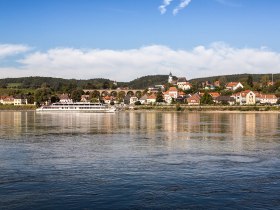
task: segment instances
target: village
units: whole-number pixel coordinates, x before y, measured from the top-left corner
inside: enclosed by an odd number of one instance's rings
[[[195,86],[184,77],[174,78],[170,72],[165,84],[160,84],[144,89],[133,89],[117,87],[117,82],[114,82],[115,89],[92,89],[74,90],[70,93],[63,93],[59,94],[48,91],[46,87],[39,88],[33,94],[25,95],[10,95],[0,96],[0,104],[5,105],[23,106],[32,104],[37,106],[50,104],[56,102],[64,103],[83,102],[90,102],[103,103],[111,105],[133,106],[148,105],[160,105],[183,104],[191,106],[210,105],[222,105],[226,106],[241,105],[275,105],[280,103],[279,97],[275,94],[269,94],[250,89],[248,85],[241,82],[232,81],[227,83],[222,86],[219,80],[215,81],[212,83],[208,81],[201,82],[199,89],[192,86]],[[275,85],[273,81],[267,81],[267,86]]]

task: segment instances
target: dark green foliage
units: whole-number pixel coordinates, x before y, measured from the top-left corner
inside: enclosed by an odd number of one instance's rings
[[[81,101],[81,97],[84,93],[82,89],[75,89],[77,90],[73,90],[71,94],[71,98],[74,102],[78,102]]]
[[[200,103],[203,104],[213,104],[214,103],[213,100],[212,96],[207,92],[205,93],[204,94],[201,98]]]
[[[45,102],[49,100],[51,95],[51,89],[49,88],[39,88],[35,91],[34,95],[34,98],[35,102],[40,103]]]
[[[128,83],[128,85],[130,88],[137,89],[146,89],[144,88],[155,86],[153,85],[167,84],[168,80],[168,75],[151,75],[147,76],[144,76],[136,79]],[[175,76],[174,79],[177,79]]]
[[[51,98],[51,103],[55,103],[60,101],[59,97],[56,95],[52,95]]]
[[[161,91],[158,91],[156,97],[156,102],[163,102],[164,101],[163,94]]]
[[[226,75],[220,76],[221,80],[227,82],[232,82],[236,81],[237,82],[242,80],[246,82],[247,79],[249,75],[251,75],[253,79],[253,81],[258,82],[260,82],[263,76],[267,76],[269,80],[272,80],[272,75],[270,74],[237,74],[235,75]],[[193,84],[195,84],[195,82],[198,82],[209,81],[213,83],[217,78],[217,76],[212,76],[214,77],[210,77],[200,78],[192,79],[189,81]],[[280,80],[280,74],[274,74],[273,77],[274,77],[274,81]],[[223,78],[223,79],[221,78],[222,76]]]
[[[248,86],[253,87],[253,79],[252,75],[248,75],[247,82]]]

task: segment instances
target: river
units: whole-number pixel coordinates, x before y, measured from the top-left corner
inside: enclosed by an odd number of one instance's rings
[[[280,209],[280,114],[274,113],[237,113],[135,112],[121,112],[113,114],[75,113],[37,113],[32,111],[22,112],[0,112],[0,209],[7,209],[265,209]]]

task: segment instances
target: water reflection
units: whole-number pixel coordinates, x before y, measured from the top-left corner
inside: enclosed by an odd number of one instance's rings
[[[137,112],[128,112],[112,114],[78,113],[37,113],[31,111],[27,112],[0,112],[0,123],[1,129],[0,133],[2,137],[5,136],[15,137],[30,132],[36,132],[37,134],[60,133],[113,133],[121,130],[132,133],[137,132],[143,132],[150,134],[160,131],[168,132],[171,136],[177,133],[185,133],[187,140],[191,135],[198,134],[202,135],[207,134],[204,138],[208,139],[209,134],[222,134],[224,133],[231,134],[234,139],[238,139],[242,136],[250,136],[254,137],[258,135],[274,135],[278,134],[279,124],[279,114],[275,113],[178,113],[172,112],[168,113],[150,112],[143,113]]]
[[[37,113],[29,111],[27,112],[0,112],[0,136],[2,139],[9,138],[19,138],[23,136],[34,135],[45,135],[66,134],[70,135],[93,134],[109,134],[120,133],[132,135],[135,134],[143,134],[148,138],[154,138],[161,133],[166,140],[180,139],[185,140],[193,139],[204,140],[230,140],[234,141],[234,147],[241,149],[244,143],[244,138],[272,139],[279,136],[279,114],[275,113],[180,113],[172,112],[168,113],[150,112],[122,112],[114,114],[76,113]]]
[[[279,182],[280,174],[279,140],[280,136],[279,114],[273,113],[183,113],[171,112],[167,113],[151,112],[123,112],[112,114],[67,113],[38,113],[30,112],[0,112],[0,206],[5,209],[38,209],[42,208],[57,209],[96,209],[96,205],[105,209],[175,209],[186,208],[209,209],[213,208],[222,209],[229,206],[235,209],[244,208],[244,203],[250,209],[280,206],[278,197],[280,190]]]

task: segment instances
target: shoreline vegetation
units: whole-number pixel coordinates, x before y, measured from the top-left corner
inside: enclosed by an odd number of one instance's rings
[[[161,112],[168,111],[189,112],[232,112],[261,112],[280,112],[280,106],[256,106],[258,105],[252,106],[254,105],[248,106],[222,106],[204,105],[190,106],[182,104],[177,104],[175,105],[164,106],[156,105],[145,106],[143,105],[126,108],[126,110],[143,111],[163,111]]]
[[[20,111],[35,110],[37,107],[34,105],[22,105],[18,106],[12,105],[0,105],[0,111]]]
[[[181,104],[175,104],[173,105],[148,105],[130,106],[124,107],[117,109],[120,111],[155,111],[168,112],[170,111],[185,112],[237,112],[280,112],[280,106],[264,106],[252,105],[234,106],[230,106],[208,105],[202,105],[192,106]],[[0,111],[21,111],[36,110],[37,107],[34,105],[24,105],[20,106],[10,105],[0,105]]]

